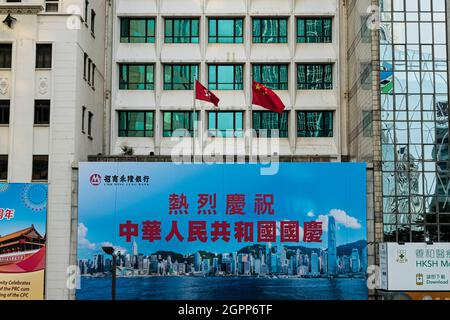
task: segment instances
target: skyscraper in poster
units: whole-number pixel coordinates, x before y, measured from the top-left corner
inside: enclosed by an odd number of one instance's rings
[[[335,218],[329,215],[328,220],[328,274],[331,275],[335,275],[336,273],[336,258],[337,254],[336,249],[336,227]]]

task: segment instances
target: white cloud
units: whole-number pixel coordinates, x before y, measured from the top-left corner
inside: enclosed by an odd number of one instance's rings
[[[83,223],[79,223],[78,226],[78,243],[80,247],[85,248],[92,250],[94,250],[96,247],[95,243],[90,242],[87,238],[88,230],[88,229]]]
[[[315,214],[311,211],[307,213],[307,216],[310,217],[315,217]]]
[[[359,221],[355,218],[348,215],[345,211],[338,209],[331,209],[328,215],[319,215],[316,221],[322,221],[323,225],[323,231],[327,232],[328,230],[328,216],[333,216],[335,219],[336,225],[338,229],[342,226],[346,228],[353,229],[359,229],[362,227]]]
[[[101,247],[113,247],[115,250],[115,252],[119,252],[119,250],[121,255],[125,254],[127,250],[124,248],[120,246],[116,246],[114,245],[110,242],[102,242],[101,245]]]

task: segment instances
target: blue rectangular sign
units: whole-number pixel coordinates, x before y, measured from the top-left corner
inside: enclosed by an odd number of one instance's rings
[[[77,299],[109,299],[111,290],[112,258],[101,250],[104,246],[113,247],[117,255],[118,299],[367,299],[368,294],[365,271],[367,267],[366,216],[366,164],[350,163],[280,163],[278,172],[273,175],[261,175],[261,165],[248,164],[103,163],[81,163],[79,174],[78,262],[81,275],[81,287],[77,292]]]

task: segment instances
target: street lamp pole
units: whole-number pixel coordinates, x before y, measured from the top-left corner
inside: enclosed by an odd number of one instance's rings
[[[112,300],[116,300],[116,281],[117,261],[117,257],[120,256],[120,252],[119,251],[116,255],[115,253],[115,249],[112,247],[102,247],[102,249],[104,252],[112,257],[112,288],[111,286],[112,292]]]

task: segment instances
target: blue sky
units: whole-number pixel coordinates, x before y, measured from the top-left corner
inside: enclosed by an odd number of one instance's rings
[[[260,176],[260,165],[252,164],[201,165],[197,164],[178,165],[170,163],[82,163],[80,167],[79,214],[79,258],[91,258],[92,254],[100,251],[102,243],[111,243],[115,246],[131,251],[131,243],[127,243],[124,238],[119,237],[119,224],[130,220],[141,228],[141,222],[148,220],[158,220],[162,222],[162,238],[169,233],[172,220],[178,220],[178,226],[185,239],[181,244],[175,237],[169,243],[164,240],[151,243],[141,239],[142,231],[136,239],[140,253],[149,254],[158,250],[170,250],[182,253],[193,253],[200,249],[215,252],[232,252],[252,243],[240,244],[233,239],[233,221],[284,220],[298,220],[302,227],[304,222],[319,220],[326,224],[328,215],[334,215],[338,226],[337,241],[338,245],[366,239],[365,165],[353,163],[281,163],[278,174],[271,176]],[[220,240],[214,243],[187,242],[187,225],[189,220],[206,220],[208,225],[208,237],[210,232],[209,224],[213,221],[228,221],[231,225],[231,241],[227,243]],[[102,175],[138,175],[151,177],[149,186],[107,186],[103,183],[99,186],[90,185],[89,178],[94,173]],[[226,194],[246,194],[246,216],[225,216]],[[259,193],[274,195],[275,216],[259,216],[253,213],[254,196]],[[218,215],[214,216],[197,215],[197,197],[199,193],[217,194]],[[168,212],[168,198],[171,193],[186,194],[190,206],[188,215],[181,216],[171,216]],[[300,245],[314,247],[327,247],[327,232],[323,233],[321,244],[299,243]]]
[[[5,235],[30,227],[33,223],[39,233],[44,236],[46,232],[46,219],[47,211],[46,207],[47,203],[47,185],[43,184],[14,184],[0,183],[0,208],[5,209],[14,209],[15,213],[14,218],[8,221],[7,219],[0,220],[0,235]]]

